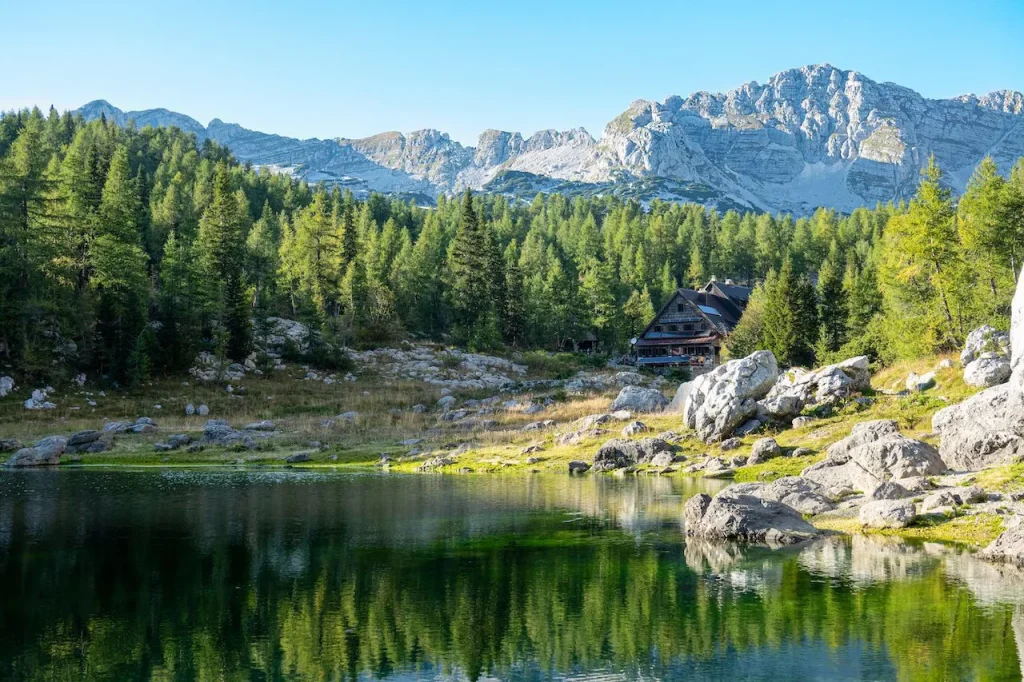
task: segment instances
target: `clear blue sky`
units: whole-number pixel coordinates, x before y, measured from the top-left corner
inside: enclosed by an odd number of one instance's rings
[[[101,8],[76,0],[0,0],[4,42],[0,58],[0,110],[34,104],[71,108],[100,97],[125,110],[164,107],[188,114],[204,123],[215,117],[265,131],[300,137],[359,137],[383,131],[436,127],[469,144],[487,127],[521,131],[584,126],[595,136],[634,99],[658,99],[699,90],[723,91],[751,80],[763,82],[776,71],[822,61],[861,72],[875,80],[897,82],[934,98],[1006,88],[1024,90],[1024,0],[811,2],[721,0],[698,2],[397,2],[382,0],[356,3],[309,0],[302,2],[105,2]]]

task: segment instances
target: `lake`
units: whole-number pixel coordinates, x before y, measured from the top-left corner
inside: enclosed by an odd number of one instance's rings
[[[953,546],[857,536],[828,538],[800,547],[775,551],[685,540],[681,519],[684,500],[717,484],[674,478],[353,475],[310,471],[148,470],[65,469],[0,473],[0,680],[264,680],[297,679],[338,680],[988,680],[1021,679],[1020,647],[1024,647],[1024,572],[984,563]]]

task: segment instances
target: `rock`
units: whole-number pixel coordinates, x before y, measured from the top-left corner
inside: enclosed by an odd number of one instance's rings
[[[427,407],[422,404],[417,404],[410,407],[410,411],[414,413],[424,413],[427,411]]]
[[[208,406],[204,404],[200,404],[196,411],[197,416],[205,417],[209,415],[209,410]]]
[[[218,420],[212,419],[207,421],[204,426],[202,439],[204,443],[220,445],[236,445],[244,447],[248,449],[253,449],[257,446],[251,436],[245,432],[236,430],[230,427],[225,420]]]
[[[132,430],[133,424],[130,422],[122,421],[106,422],[103,427],[103,431],[106,433],[126,433]]]
[[[1024,522],[1018,522],[1016,525],[1006,530],[990,544],[976,555],[980,558],[989,561],[1013,564],[1024,569]]]
[[[50,436],[37,441],[34,446],[20,449],[6,461],[5,466],[14,468],[40,466],[50,466],[59,464],[61,455],[63,455],[67,447],[67,439],[62,436]]]
[[[250,431],[273,431],[277,429],[275,423],[269,420],[262,420],[262,421],[251,423],[245,426],[243,430]]]
[[[922,392],[934,387],[936,383],[935,378],[935,372],[933,371],[921,375],[911,372],[906,379],[905,384],[907,390],[913,392]]]
[[[610,406],[610,411],[628,410],[634,413],[650,413],[663,411],[669,402],[660,391],[636,386],[625,386]]]
[[[796,447],[792,452],[790,456],[795,457],[800,457],[809,456],[815,454],[815,451],[809,448],[805,447]]]
[[[446,411],[450,409],[454,405],[456,401],[455,397],[449,394],[441,397],[436,403],[439,408]]]
[[[21,449],[22,445],[17,439],[0,439],[0,453],[9,453]]]
[[[859,518],[862,526],[877,529],[897,529],[904,528],[911,524],[917,516],[913,501],[907,500],[881,500],[867,503],[860,509]]]
[[[836,364],[827,366],[811,371],[793,368],[782,374],[763,400],[759,404],[759,411],[777,421],[788,422],[795,419],[805,407],[817,405],[832,405],[843,399],[870,388],[869,359],[865,356],[857,356]]]
[[[418,445],[423,442],[423,438],[409,438],[411,439],[405,439],[398,444],[405,447],[410,447]]]
[[[734,433],[740,437],[748,435],[756,432],[762,428],[763,422],[758,419],[750,419],[745,422],[735,429]]]
[[[591,464],[581,461],[575,460],[569,462],[568,469],[570,474],[581,474],[586,472],[591,468]]]
[[[47,400],[47,390],[37,389],[32,392],[30,399],[24,400],[24,408],[30,410],[47,410],[56,408],[57,405]]]
[[[774,438],[763,438],[758,440],[753,444],[750,456],[747,463],[751,465],[759,464],[781,455],[782,451]]]
[[[192,442],[192,437],[188,434],[174,434],[168,437],[167,442],[174,449],[186,446]]]
[[[13,379],[9,376],[0,376],[0,398],[5,397],[14,390],[15,384]]]
[[[712,540],[725,540],[774,545],[786,545],[795,544],[815,537],[818,531],[793,508],[781,502],[763,499],[734,489],[739,486],[731,486],[719,492],[713,499],[705,494],[696,495],[688,500],[684,508],[684,515],[687,535]]]
[[[829,446],[826,459],[804,469],[801,475],[816,481],[828,488],[842,488],[847,487],[863,491],[871,490],[887,480],[919,476],[937,475],[946,472],[946,466],[933,447],[924,442],[907,438],[901,434],[895,421],[889,420],[879,420],[860,423],[854,426],[851,435]]]
[[[997,330],[993,327],[987,324],[971,331],[966,338],[964,348],[960,356],[961,364],[965,367],[983,355],[990,354],[995,356],[1009,358],[1011,354],[1010,334],[1006,332]]]
[[[423,462],[418,468],[418,470],[423,471],[435,470],[436,469],[455,464],[456,460],[452,457],[443,455],[438,455]],[[457,451],[452,453],[457,455]]]
[[[914,476],[896,480],[895,482],[900,485],[910,493],[920,493],[928,491],[933,487],[927,478],[920,476]]]
[[[954,368],[954,364],[953,360],[946,358],[939,362],[937,366],[937,370],[943,370],[950,369]]]
[[[758,351],[742,359],[730,361],[699,377],[692,382],[684,403],[683,416],[686,424],[697,431],[698,436],[708,443],[730,437],[738,426],[756,414],[758,407],[757,402],[767,394],[778,379],[778,367],[774,355],[769,351]]]
[[[668,466],[674,462],[675,458],[672,453],[663,451],[657,453],[650,458],[649,465],[660,468]]]
[[[188,403],[185,407],[185,412],[186,416],[193,416],[196,412],[196,408],[192,403]]]
[[[650,431],[650,429],[647,425],[640,421],[632,421],[623,428],[621,432],[623,437],[629,437]]]
[[[593,428],[591,429],[582,429],[575,431],[558,435],[555,440],[557,445],[577,445],[585,441],[605,435],[607,431],[602,429]]]
[[[621,439],[613,439],[605,442],[594,456],[594,470],[599,471],[607,471],[649,462],[657,453],[666,452],[672,455],[673,447],[665,441],[655,438],[644,438],[636,441]]]
[[[523,448],[520,452],[520,454],[525,455],[531,454],[543,451],[544,447],[538,443],[533,443]]]
[[[644,377],[638,373],[626,371],[620,371],[610,378],[612,383],[618,386],[636,386],[644,384]]]
[[[544,421],[531,422],[520,429],[526,432],[546,429],[555,425],[554,420],[542,420]]]
[[[910,493],[900,484],[886,480],[866,493],[866,498],[872,500],[896,500],[908,497]]]
[[[983,390],[961,403],[939,410],[932,418],[932,429],[940,435],[940,454],[948,466],[954,470],[971,471],[1013,463],[1024,453],[1024,396],[1014,381]]]
[[[800,416],[794,418],[792,422],[792,428],[796,429],[801,428],[808,426],[817,421],[814,417],[806,416]]]
[[[732,450],[738,448],[742,445],[742,441],[738,438],[734,437],[722,441],[719,448],[723,451],[727,451]]]
[[[967,384],[977,387],[989,387],[1004,383],[1009,380],[1011,373],[1010,361],[1007,357],[986,353],[971,362],[964,367],[963,379]]]
[[[160,452],[170,451],[174,449],[173,446],[168,443],[162,443],[158,442],[153,445],[155,451]]]
[[[623,409],[614,410],[610,413],[610,417],[615,420],[620,421],[626,421],[632,419],[632,414],[629,410]]]
[[[793,508],[801,514],[818,514],[833,510],[835,506],[826,494],[825,488],[813,481],[799,476],[786,476],[767,484],[757,483],[740,484],[730,487],[734,492],[753,495],[764,500],[777,501]]]
[[[67,445],[68,449],[74,449],[89,445],[97,440],[101,437],[102,433],[97,430],[83,430],[75,433],[68,438]]]
[[[335,419],[352,423],[356,421],[359,416],[359,413],[355,411],[347,411],[336,416]]]
[[[683,414],[686,400],[692,388],[693,381],[683,383],[679,385],[675,394],[669,405],[666,407],[665,412],[672,414]]]
[[[285,458],[285,462],[291,464],[295,463],[299,463],[311,461],[312,457],[312,453],[307,451],[301,451],[288,456]]]

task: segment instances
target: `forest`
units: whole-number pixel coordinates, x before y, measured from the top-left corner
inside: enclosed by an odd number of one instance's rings
[[[563,350],[592,334],[606,353],[622,352],[676,287],[701,285],[712,277],[756,284],[748,310],[728,344],[732,356],[767,347],[786,365],[808,365],[858,353],[883,362],[959,348],[969,330],[984,322],[1006,329],[1014,284],[1024,253],[1024,158],[1007,170],[986,159],[977,167],[963,196],[953,195],[933,158],[910,201],[841,213],[822,207],[807,217],[709,209],[697,204],[541,195],[529,199],[482,193],[440,198],[432,208],[374,193],[360,199],[342,188],[310,184],[237,162],[228,149],[173,128],[135,129],[34,108],[0,115],[0,365],[18,376],[58,381],[83,372],[119,385],[186,370],[200,350],[238,360],[250,355],[268,317],[299,319],[317,331],[310,353],[321,363],[343,362],[344,350],[424,338],[481,350],[514,347]]]

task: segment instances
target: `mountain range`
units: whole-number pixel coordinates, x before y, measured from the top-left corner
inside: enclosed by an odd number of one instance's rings
[[[525,138],[518,132],[484,130],[475,147],[462,145],[435,128],[406,133],[387,132],[361,139],[297,139],[256,131],[215,119],[205,126],[189,116],[164,109],[125,112],[100,99],[75,111],[88,120],[104,116],[119,124],[174,126],[228,146],[239,160],[315,182],[337,183],[359,194],[371,191],[410,195],[426,201],[467,188],[530,197],[539,191],[695,201],[724,208],[739,207],[806,214],[823,205],[847,212],[859,206],[910,197],[929,156],[934,154],[953,190],[961,191],[980,159],[991,155],[1004,174],[1024,152],[1024,94],[1009,90],[932,100],[898,84],[876,82],[858,73],[823,64],[779,72],[762,85],[752,81],[725,93],[700,92],[659,102],[638,100],[607,124],[599,140],[580,127],[566,131],[544,130]]]

